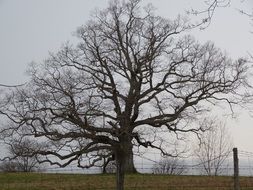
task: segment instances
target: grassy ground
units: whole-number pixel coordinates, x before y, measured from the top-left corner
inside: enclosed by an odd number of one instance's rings
[[[28,173],[4,173],[0,175],[0,190],[115,190],[115,175],[94,175],[72,174],[50,174]],[[125,189],[128,190],[196,190],[233,190],[233,178],[220,176],[221,177],[193,176],[179,176],[157,175],[145,175],[138,174],[134,175],[126,175]],[[249,177],[241,177],[240,182],[241,186],[241,190],[253,190],[253,178]]]

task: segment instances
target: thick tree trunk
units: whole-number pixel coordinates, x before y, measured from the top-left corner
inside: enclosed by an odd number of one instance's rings
[[[132,139],[125,141],[124,150],[124,167],[125,173],[137,173],[137,171],[134,165],[133,150]]]
[[[125,174],[124,167],[125,163],[124,165],[124,155],[121,151],[117,151],[116,156],[116,167],[117,165],[116,174],[116,190],[124,190],[124,178]]]
[[[117,168],[116,173],[117,181],[116,179],[117,190],[123,190],[124,188],[124,177],[126,173],[135,173],[137,172],[134,166],[133,155],[133,150],[132,139],[127,136],[124,137],[120,139],[120,144],[118,148],[115,153],[116,159],[116,164]]]

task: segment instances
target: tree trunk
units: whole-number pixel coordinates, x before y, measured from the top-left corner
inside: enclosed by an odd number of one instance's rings
[[[124,161],[124,153],[120,151],[117,151],[116,156],[116,168],[117,166],[116,173],[116,190],[124,190],[124,178],[125,174],[124,167],[125,166]]]
[[[107,162],[109,161],[105,159],[107,158],[103,158],[103,164],[102,169],[102,173],[105,174],[107,173],[106,168],[109,162]]]
[[[116,184],[117,190],[123,190],[124,188],[124,177],[126,173],[135,173],[137,172],[134,166],[133,155],[133,150],[132,139],[126,135],[127,136],[120,138],[120,144],[115,153],[116,159],[116,164],[117,168],[116,173]]]
[[[134,165],[133,151],[132,138],[131,140],[127,140],[124,144],[125,144],[124,147],[124,167],[125,173],[137,173],[137,171]]]

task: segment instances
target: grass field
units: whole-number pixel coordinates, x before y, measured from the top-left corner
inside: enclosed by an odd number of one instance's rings
[[[95,175],[73,174],[61,174],[27,173],[2,173],[0,176],[0,190],[115,190],[115,175]],[[233,178],[221,176],[217,177],[199,176],[179,176],[157,175],[147,175],[138,174],[134,175],[126,175],[125,188],[127,190],[196,190],[233,190]],[[253,190],[253,177],[240,177],[241,190]]]

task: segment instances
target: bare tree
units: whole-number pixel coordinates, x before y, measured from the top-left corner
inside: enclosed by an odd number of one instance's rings
[[[111,159],[107,160],[106,160],[105,164],[103,166],[103,173],[116,173],[116,164],[115,160],[109,160]]]
[[[208,118],[210,119],[206,119],[200,124],[205,126],[210,129],[206,131],[201,134],[200,135],[201,142],[195,150],[195,154],[198,158],[200,163],[200,166],[203,166],[204,170],[207,175],[216,175],[214,176],[221,174],[224,170],[225,164],[228,157],[231,153],[233,147],[232,144],[232,140],[225,125],[221,122],[217,122],[217,119],[212,119]]]
[[[41,170],[40,169],[38,158],[34,153],[35,151],[33,150],[37,149],[37,143],[33,141],[28,139],[16,140],[13,139],[7,143],[5,143],[9,146],[7,147],[8,151],[8,156],[4,158],[3,162],[1,164],[1,169],[2,171],[13,172],[29,172]]]
[[[167,148],[168,134],[180,139],[180,134],[189,133],[197,133],[201,129],[189,124],[211,105],[224,102],[230,105],[236,104],[241,95],[237,93],[239,89],[244,87],[247,76],[247,68],[244,60],[232,61],[210,42],[201,45],[190,36],[183,36],[189,28],[185,19],[168,20],[155,15],[150,7],[140,8],[140,0],[130,0],[126,2],[113,1],[107,9],[97,12],[89,22],[78,29],[77,34],[81,42],[76,47],[66,44],[57,54],[53,54],[42,64],[30,68],[31,81],[24,86],[18,88],[9,95],[7,103],[0,111],[15,124],[15,127],[6,129],[18,136],[33,136],[43,143],[43,148],[36,150],[36,154],[42,155],[45,162],[63,167],[76,162],[79,168],[87,168],[101,164],[106,152],[108,158],[115,154],[117,169],[117,189],[122,190],[124,182],[124,173],[135,171],[133,160],[133,145],[160,150],[163,155],[171,155]]]
[[[153,166],[152,171],[155,174],[162,174],[177,175],[181,175],[187,171],[187,168],[183,160],[181,160],[177,157],[167,157],[160,160],[160,161]]]
[[[0,164],[0,171],[3,172],[9,172],[7,173],[14,172],[19,172],[19,167],[17,163],[15,161],[5,160],[6,161],[2,161]]]
[[[108,151],[104,151],[101,155],[98,155],[102,157],[102,162],[101,166],[102,172],[103,174],[110,173],[115,173],[116,171],[115,155],[113,153],[109,158],[108,155]]]

